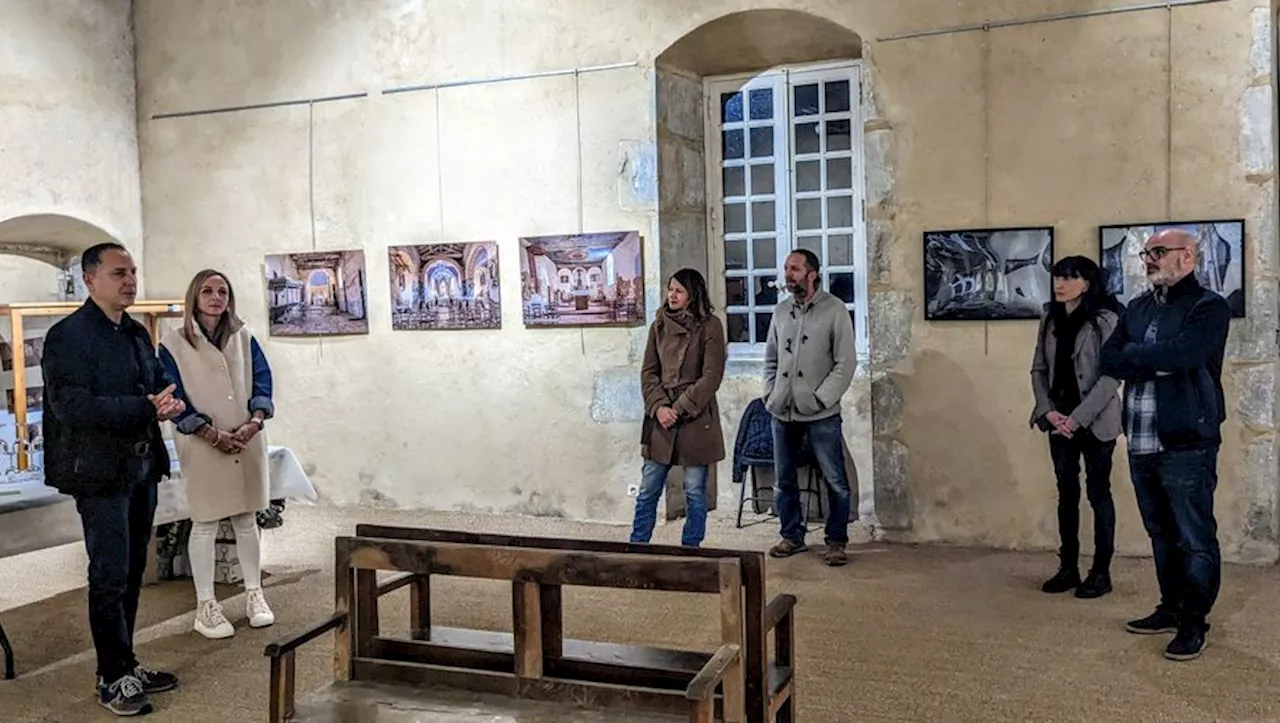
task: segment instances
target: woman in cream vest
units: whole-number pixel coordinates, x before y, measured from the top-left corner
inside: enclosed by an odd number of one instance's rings
[[[191,281],[186,296],[183,326],[164,335],[158,355],[176,386],[174,396],[186,402],[186,413],[172,420],[179,434],[174,435],[192,523],[188,551],[197,599],[194,629],[209,638],[229,638],[235,632],[214,595],[214,544],[220,520],[231,519],[246,591],[246,614],[252,627],[266,627],[275,621],[261,589],[260,544],[256,512],[269,506],[267,445],[261,428],[273,414],[271,371],[261,348],[235,312],[235,294],[223,273],[204,269]]]

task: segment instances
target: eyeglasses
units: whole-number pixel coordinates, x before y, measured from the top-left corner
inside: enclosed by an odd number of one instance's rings
[[[1189,248],[1185,246],[1181,247],[1169,247],[1157,246],[1150,249],[1145,249],[1139,252],[1139,258],[1145,261],[1149,260],[1154,261],[1158,261],[1171,251],[1184,250]]]

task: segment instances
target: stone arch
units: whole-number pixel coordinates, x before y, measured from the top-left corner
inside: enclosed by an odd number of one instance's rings
[[[877,108],[876,75],[863,37],[851,27],[816,14],[796,10],[763,8],[725,14],[687,29],[655,57],[656,156],[660,274],[664,279],[685,265],[704,270],[718,306],[726,299],[721,269],[713,267],[708,238],[708,157],[719,137],[708,137],[704,78],[716,76],[751,76],[785,67],[859,60],[864,93],[862,100],[862,184],[866,206],[865,216],[867,324],[873,362],[887,362],[876,349],[882,335],[875,318],[889,279],[885,252],[894,213],[891,189],[892,127]],[[845,401],[859,411],[846,417],[845,434],[858,477],[856,506],[861,520],[874,530],[880,527],[881,475],[893,455],[883,454],[897,430],[898,416],[875,421],[873,386],[868,364],[860,364],[860,373]],[[759,395],[759,367],[751,363],[732,364],[723,387],[725,414],[735,420],[751,399]],[[899,346],[886,342],[886,350]]]
[[[71,286],[63,291],[67,299],[82,299],[87,296],[79,271],[79,257],[82,252],[98,243],[121,241],[99,226],[79,218],[60,214],[37,213],[14,216],[0,221],[0,254],[38,261],[67,272]]]

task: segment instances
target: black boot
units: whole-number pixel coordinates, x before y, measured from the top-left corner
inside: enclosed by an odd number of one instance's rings
[[[1111,583],[1108,572],[1091,571],[1082,583],[1076,588],[1075,595],[1077,598],[1088,599],[1097,598],[1107,594],[1112,590]]]
[[[1078,586],[1081,582],[1078,570],[1065,568],[1060,568],[1054,577],[1044,583],[1041,589],[1047,593],[1060,593],[1068,591]]]

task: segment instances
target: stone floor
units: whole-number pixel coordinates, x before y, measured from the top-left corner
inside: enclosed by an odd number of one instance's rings
[[[1114,594],[1093,601],[1041,594],[1037,586],[1056,564],[1051,554],[865,543],[854,547],[849,567],[825,568],[814,553],[768,563],[769,594],[797,594],[798,721],[818,723],[934,721],[1015,722],[1133,721],[1137,723],[1280,721],[1280,568],[1227,566],[1207,651],[1199,661],[1172,664],[1160,655],[1168,636],[1132,636],[1123,631],[1124,620],[1151,610],[1156,586],[1150,560],[1121,558],[1113,564]],[[332,611],[332,537],[351,533],[357,521],[624,541],[627,528],[561,520],[290,505],[285,526],[264,535],[268,596],[280,620],[272,629],[252,630],[245,623],[243,593],[228,586],[217,590],[238,633],[231,640],[209,641],[191,631],[193,594],[188,581],[166,582],[143,591],[136,646],[144,662],[175,671],[183,679],[179,690],[158,696],[151,720],[184,723],[263,720],[267,710],[268,665],[263,646]],[[0,682],[0,721],[7,723],[66,723],[111,719],[92,699],[93,650],[86,620],[83,548],[75,544],[0,560],[0,614],[18,654],[19,679]],[[709,649],[719,633],[713,596],[568,588],[564,599],[566,635],[574,638]],[[495,581],[452,579],[433,586],[433,611],[439,624],[510,631],[510,589]],[[332,680],[332,642],[327,636],[299,651],[298,694],[321,692]],[[718,521],[708,532],[708,545],[765,549],[777,532],[773,523],[740,530]],[[393,635],[408,628],[408,595],[403,589],[383,599],[382,626]],[[409,723],[404,706],[345,720]],[[660,526],[656,541],[678,543],[679,525]]]
[[[361,334],[368,333],[368,318],[355,319],[339,311],[334,307],[314,307],[308,306],[303,309],[302,317],[287,322],[271,324],[271,333],[278,336]]]

